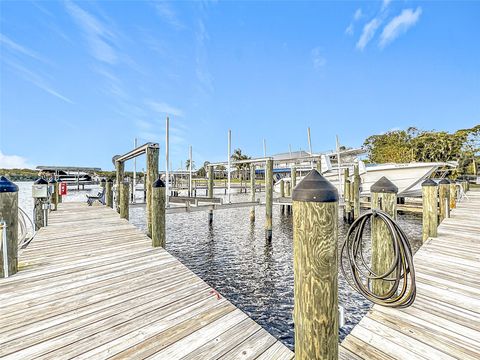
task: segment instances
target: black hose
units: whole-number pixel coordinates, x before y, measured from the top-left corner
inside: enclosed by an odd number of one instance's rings
[[[352,224],[348,231],[346,239],[341,250],[341,257],[340,262],[343,275],[349,285],[367,299],[375,303],[383,306],[405,308],[413,304],[416,296],[416,288],[412,249],[405,233],[391,217],[386,213],[380,210],[372,210],[361,216]],[[394,253],[393,260],[385,273],[381,274],[376,274],[368,263],[364,256],[364,245],[363,234],[366,226],[374,216],[382,220],[389,230],[392,247]],[[382,280],[391,283],[390,287],[385,294],[375,294],[372,290],[372,280]]]

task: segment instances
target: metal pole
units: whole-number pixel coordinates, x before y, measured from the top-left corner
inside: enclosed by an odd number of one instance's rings
[[[135,198],[136,188],[136,156],[134,159],[133,180],[133,184],[132,199],[132,203],[134,203],[136,202]],[[137,148],[137,138],[135,138],[134,141],[134,148]]]
[[[192,196],[193,192],[191,191],[193,190],[192,183],[192,166],[193,168],[192,159],[192,146],[190,146],[189,149],[189,185],[189,196]]]
[[[166,146],[165,150],[166,162],[165,164],[166,168],[165,189],[165,202],[167,209],[169,206],[169,118],[167,115],[166,120],[166,131],[165,136]]]
[[[264,157],[266,157],[267,150],[266,149],[266,141],[267,140],[263,139],[263,143]]]
[[[2,230],[2,244],[3,264],[3,270],[4,278],[7,278],[9,275],[9,268],[8,255],[7,234],[7,227],[6,222],[2,220],[1,222],[0,220],[0,226]]]
[[[228,135],[228,163],[227,176],[228,186],[227,184],[228,203],[231,203],[230,197],[231,179],[231,135],[231,131],[229,128]]]
[[[336,135],[336,145],[337,157],[338,175],[338,179],[339,187],[338,185],[339,198],[343,197],[342,196],[342,189],[341,174],[341,170],[340,151],[340,147],[339,142],[338,135]]]
[[[308,138],[308,142],[310,155],[314,154],[312,153],[311,136],[310,127],[307,128]],[[313,170],[313,159],[311,162],[311,167]]]
[[[291,159],[292,157],[292,155],[291,144],[289,144],[289,153]]]

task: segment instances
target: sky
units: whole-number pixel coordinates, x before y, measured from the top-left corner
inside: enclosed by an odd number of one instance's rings
[[[160,143],[160,169],[165,167],[165,117],[170,116],[170,154],[173,169],[184,167],[191,145],[197,169],[205,161],[225,161],[227,157],[227,133],[232,130],[232,146],[253,157],[263,156],[263,138],[267,145],[267,155],[308,148],[307,127],[311,128],[312,146],[314,153],[334,149],[337,134],[342,145],[358,148],[368,136],[413,126],[421,129],[453,131],[480,124],[480,1],[357,1],[273,2],[237,1],[193,2],[117,1],[101,2],[79,1],[0,1],[0,167],[33,167],[39,165],[89,166],[113,169],[112,156],[132,150],[135,137],[140,145],[149,141]],[[139,159],[137,168],[144,168],[144,159]],[[131,161],[125,168],[133,169]]]

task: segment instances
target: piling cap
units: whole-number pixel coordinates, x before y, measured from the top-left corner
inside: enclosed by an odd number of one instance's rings
[[[107,182],[112,183],[113,183],[113,179],[109,178],[107,181]]]
[[[152,184],[153,189],[154,188],[158,188],[165,187],[165,183],[162,181],[160,177]]]
[[[444,178],[440,180],[438,184],[443,184],[441,185],[450,184],[450,181],[448,179]]]
[[[4,176],[0,176],[0,193],[9,192],[18,192],[19,189],[17,185],[12,182]]]
[[[431,179],[429,179],[425,180],[421,185],[423,186],[421,187],[426,186],[437,186],[437,183]]]
[[[46,185],[44,184],[48,185],[48,183],[45,179],[41,178],[37,179],[34,183],[36,185]]]
[[[103,179],[102,178],[101,183],[105,183],[106,181],[107,180]]]
[[[311,202],[338,202],[338,190],[325,178],[319,174],[318,170],[313,169],[298,184],[293,191],[292,198],[294,201]]]
[[[48,182],[54,184],[58,182],[53,178],[48,181]]]
[[[387,178],[384,176],[372,185],[370,189],[371,193],[398,193],[398,187],[394,184]]]

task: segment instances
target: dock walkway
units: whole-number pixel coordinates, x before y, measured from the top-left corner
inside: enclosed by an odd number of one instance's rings
[[[114,210],[103,206],[89,207],[83,203],[59,203],[59,210],[50,214],[49,226],[40,230],[36,238],[21,255],[19,273],[7,279],[0,279],[0,358],[5,359],[122,359],[292,359],[294,354],[260,326],[215,291],[165,250],[151,247],[151,240],[126,220],[122,220]]]
[[[447,359],[478,360],[480,356],[480,190],[468,191],[468,198],[457,204],[457,208],[453,210],[450,218],[444,220],[438,228],[438,237],[428,239],[413,257],[416,272],[417,296],[415,303],[407,309],[393,309],[375,305],[345,339],[340,346],[340,359],[401,359],[416,360]]]

